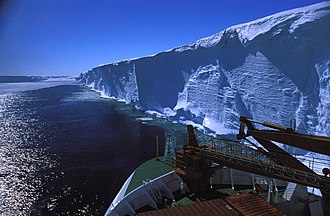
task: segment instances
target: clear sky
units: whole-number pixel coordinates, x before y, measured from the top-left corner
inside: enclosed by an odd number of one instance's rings
[[[0,75],[77,75],[98,65],[124,59],[138,57],[153,54],[192,42],[204,37],[214,34],[230,26],[250,21],[285,10],[321,2],[320,0],[173,0],[26,0],[0,0]]]

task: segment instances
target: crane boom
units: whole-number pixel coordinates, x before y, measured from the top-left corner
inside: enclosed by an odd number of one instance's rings
[[[240,117],[241,125],[240,131],[237,137],[240,139],[249,136],[251,136],[257,139],[261,139],[270,140],[292,146],[307,150],[318,153],[324,154],[330,156],[330,138],[321,136],[317,136],[299,133],[292,130],[292,128],[288,128],[281,126],[265,122],[260,122],[252,120],[242,116]],[[260,124],[264,126],[272,128],[278,130],[263,130],[255,129],[251,122]],[[244,130],[244,126],[246,125],[248,130],[245,134]]]

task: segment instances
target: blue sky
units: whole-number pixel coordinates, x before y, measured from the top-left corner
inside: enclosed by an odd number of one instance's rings
[[[199,39],[216,33],[230,26],[254,20],[278,12],[319,2],[321,0],[218,0],[88,0],[0,0],[0,75],[70,75],[74,76],[86,71],[98,65],[124,59],[138,57],[153,54],[195,41]]]

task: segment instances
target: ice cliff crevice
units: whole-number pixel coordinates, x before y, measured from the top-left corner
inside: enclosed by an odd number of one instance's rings
[[[231,27],[211,36],[186,45],[151,56],[102,65],[80,75],[81,82],[101,92],[106,96],[125,101],[142,109],[159,113],[174,121],[186,122],[191,121],[209,128],[219,133],[229,133],[237,130],[239,116],[244,115],[258,120],[272,122],[287,126],[290,119],[297,119],[298,129],[304,132],[330,135],[330,28],[330,2],[323,2],[314,5],[283,12],[247,23]]]

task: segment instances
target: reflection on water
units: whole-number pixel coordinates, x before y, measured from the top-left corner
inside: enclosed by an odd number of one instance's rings
[[[118,108],[127,109],[110,100],[101,99],[97,93],[79,85],[64,85],[40,90],[0,94],[0,215],[100,215],[104,214],[112,200],[126,179],[136,167],[145,161],[155,156],[155,137],[159,135],[160,141],[164,141],[164,130],[158,127],[145,125],[126,115],[116,112]],[[141,118],[141,112],[134,111]],[[131,112],[131,107],[127,112]]]
[[[25,215],[29,213],[31,205],[37,200],[42,188],[42,182],[38,173],[44,169],[54,166],[57,160],[51,161],[49,157],[45,152],[45,148],[40,145],[44,142],[45,135],[42,132],[43,123],[40,122],[39,117],[34,110],[30,108],[29,103],[34,103],[34,98],[27,97],[26,93],[20,93],[16,94],[4,94],[0,95],[0,180],[0,215]]]

